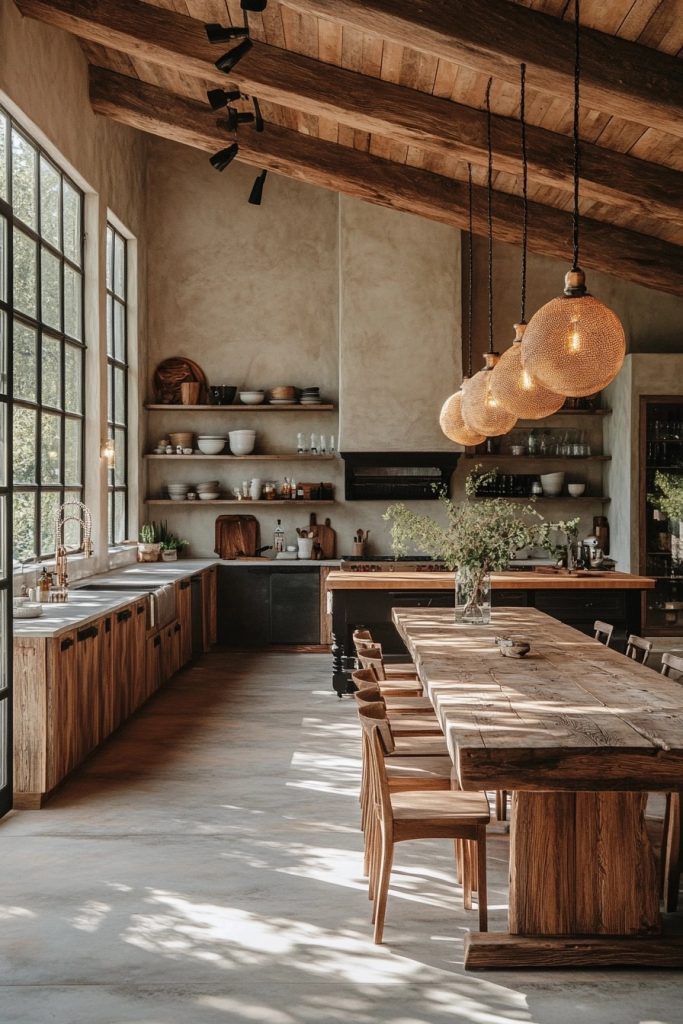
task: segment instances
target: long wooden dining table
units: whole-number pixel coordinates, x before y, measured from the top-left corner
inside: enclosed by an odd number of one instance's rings
[[[644,820],[648,792],[677,792],[683,788],[683,686],[535,609],[495,608],[489,625],[455,625],[452,609],[395,608],[392,618],[414,661],[425,690],[435,707],[463,790],[511,790],[509,931],[468,934],[464,966],[471,969],[543,966],[683,966],[683,935],[664,929],[660,905],[660,871]],[[516,659],[502,656],[494,638],[511,633],[523,634],[532,644],[528,656]]]

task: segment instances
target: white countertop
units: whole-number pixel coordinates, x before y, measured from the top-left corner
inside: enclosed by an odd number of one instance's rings
[[[146,595],[144,591],[136,592],[132,586],[130,591],[86,592],[70,591],[69,600],[65,603],[44,603],[42,616],[32,619],[14,618],[13,623],[13,633],[16,638],[55,638],[74,629],[81,629],[97,619],[117,610]]]

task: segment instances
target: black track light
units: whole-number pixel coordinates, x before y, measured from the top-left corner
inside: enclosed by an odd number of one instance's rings
[[[245,11],[258,13],[263,12],[266,8],[268,0],[241,0],[241,9]]]
[[[255,118],[254,114],[250,112],[240,112],[228,107],[227,115],[228,113],[227,121],[223,120],[219,122],[221,127],[226,127],[230,131],[236,131],[240,125],[254,122]]]
[[[267,174],[267,170],[262,170],[256,178],[255,180],[248,200],[249,204],[260,206],[262,199],[264,185]]]
[[[228,91],[216,88],[218,89],[207,90],[207,98],[213,110],[218,110],[227,106],[229,102],[237,100],[241,98],[241,94],[239,90]]]
[[[247,37],[249,32],[248,27],[235,27],[233,26],[225,27],[217,23],[205,24],[205,30],[210,43],[215,44],[232,41],[233,39]]]
[[[252,97],[253,107],[254,105],[255,129],[258,132],[264,132],[264,123],[257,97]]]
[[[223,55],[215,62],[215,66],[226,74],[230,73],[237,64],[249,51],[253,46],[252,42],[249,38],[245,38],[235,47]]]
[[[238,143],[233,143],[228,147],[219,151],[210,157],[210,163],[215,169],[222,172],[232,161],[237,155],[239,148]]]

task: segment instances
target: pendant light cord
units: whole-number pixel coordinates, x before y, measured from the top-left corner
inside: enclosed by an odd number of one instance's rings
[[[575,0],[575,50],[574,73],[574,100],[573,123],[573,160],[574,186],[573,219],[572,223],[573,235],[573,270],[579,269],[579,189],[580,167],[579,133],[580,91],[580,0]]]
[[[472,298],[473,280],[473,192],[471,164],[468,163],[468,279],[467,285],[468,297],[467,334],[467,348],[468,356],[467,373],[468,377],[472,378],[472,334],[473,306]]]
[[[527,258],[528,236],[528,174],[525,108],[525,92],[526,64],[522,63],[520,69],[520,119],[521,135],[522,169],[523,216],[521,275],[521,323],[526,323],[525,313],[526,301]]]
[[[488,205],[487,209],[488,229],[488,313],[489,353],[493,354],[493,227],[492,204],[493,170],[492,147],[491,110],[490,95],[493,78],[489,78],[486,91],[487,129],[488,159]]]

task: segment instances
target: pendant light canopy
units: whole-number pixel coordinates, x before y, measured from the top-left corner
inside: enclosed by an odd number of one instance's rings
[[[488,80],[486,94],[488,157],[488,292],[489,350],[485,357],[485,367],[474,376],[463,389],[462,414],[465,424],[469,430],[490,437],[505,434],[513,428],[517,419],[516,415],[507,411],[491,391],[490,385],[493,370],[500,357],[493,350],[493,248],[492,225],[492,186],[493,168],[492,159],[490,95],[492,79]]]
[[[468,199],[469,225],[468,244],[467,329],[468,375],[464,376],[460,389],[445,401],[440,413],[439,422],[442,432],[451,440],[462,445],[472,447],[482,443],[485,439],[484,435],[471,430],[465,425],[462,414],[462,404],[463,392],[470,380],[472,369],[472,306],[473,264],[472,241],[473,236],[472,213],[472,180],[471,165],[468,164]]]
[[[521,272],[521,309],[520,322],[514,325],[515,335],[512,345],[503,354],[491,374],[490,381],[490,394],[510,413],[520,418],[534,420],[549,416],[561,408],[565,400],[564,395],[554,393],[538,384],[523,366],[521,356],[522,348],[521,344],[526,326],[526,287],[528,220],[528,169],[526,143],[525,102],[525,83],[526,65],[522,64],[520,70],[520,117],[522,168],[523,218]]]
[[[566,276],[564,294],[543,306],[531,319],[522,341],[522,363],[531,378],[547,389],[571,397],[582,397],[595,393],[609,384],[619,372],[625,357],[625,336],[623,326],[614,312],[587,292],[584,273],[579,264],[579,166],[580,16],[579,0],[575,1],[574,146],[573,266]]]

